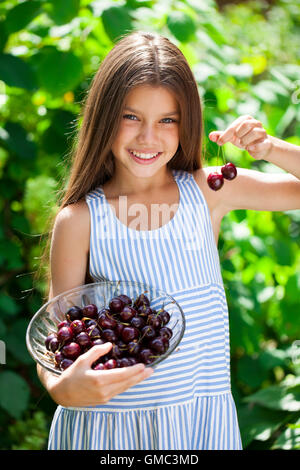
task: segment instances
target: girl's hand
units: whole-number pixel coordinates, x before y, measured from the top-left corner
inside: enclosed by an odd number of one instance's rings
[[[153,373],[153,369],[149,368],[145,368],[144,364],[140,363],[133,366],[100,371],[93,370],[91,366],[99,357],[108,353],[112,346],[111,342],[105,344],[93,347],[85,353],[78,357],[74,363],[68,368],[57,378],[51,382],[47,388],[50,395],[56,403],[66,407],[72,407],[93,406],[108,403],[110,399],[149,377]]]
[[[218,145],[222,145],[227,142],[230,142],[239,148],[247,150],[250,155],[257,160],[264,159],[269,155],[272,149],[273,142],[266,132],[261,123],[261,122],[248,115],[238,117],[225,131],[214,131],[209,134],[209,138]]]

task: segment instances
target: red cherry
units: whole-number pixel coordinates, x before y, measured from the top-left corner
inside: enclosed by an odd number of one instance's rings
[[[232,180],[236,177],[237,173],[237,171],[236,167],[233,163],[229,162],[221,168],[222,176],[228,180]]]
[[[216,172],[209,174],[207,180],[208,185],[211,189],[215,191],[220,190],[224,183],[224,178],[222,174],[219,174]]]

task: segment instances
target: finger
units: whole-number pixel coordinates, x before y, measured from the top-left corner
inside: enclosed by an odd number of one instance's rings
[[[237,137],[241,138],[247,134],[252,130],[255,128],[262,128],[262,126],[261,122],[253,118],[249,119],[247,119],[240,123],[236,128],[235,133]]]
[[[118,382],[113,384],[108,385],[106,388],[106,395],[110,397],[114,397],[114,396],[124,392],[125,391],[141,382],[151,376],[154,372],[152,368],[148,368],[148,367],[133,376],[122,382]]]
[[[240,137],[241,144],[245,147],[246,147],[253,144],[259,140],[262,140],[266,138],[267,136],[265,130],[261,128],[255,128],[253,129],[252,129],[245,135],[241,138]]]
[[[103,385],[110,384],[119,383],[124,382],[135,377],[141,373],[145,371],[145,366],[142,362],[133,366],[126,367],[122,368],[118,368],[106,370],[98,371],[93,370],[89,371],[90,375],[95,374],[101,375],[101,378]]]
[[[209,133],[209,136],[208,136],[211,141],[216,142],[217,142],[217,141],[222,133],[221,131],[211,131],[213,132]]]
[[[94,362],[100,357],[106,354],[110,351],[112,347],[112,342],[108,342],[101,345],[96,345],[92,347],[85,353],[78,357],[78,358],[75,362],[82,366],[87,367],[85,366],[91,367]]]
[[[240,123],[247,119],[251,118],[251,116],[241,116],[235,120],[220,136],[217,142],[219,144],[217,145],[222,145],[227,142],[232,142],[235,136],[235,133],[236,129]]]

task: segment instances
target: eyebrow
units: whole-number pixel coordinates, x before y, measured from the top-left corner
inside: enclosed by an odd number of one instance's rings
[[[181,114],[177,111],[173,111],[171,112],[162,114],[162,116],[167,116],[177,115]],[[137,110],[135,110],[132,108],[127,106],[123,109],[126,110],[128,110],[137,114],[143,114]]]

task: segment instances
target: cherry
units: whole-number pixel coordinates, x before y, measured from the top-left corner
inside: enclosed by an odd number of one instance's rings
[[[88,333],[83,331],[84,332],[80,332],[75,338],[75,341],[83,348],[89,347],[92,343],[91,342],[90,335],[89,337]]]
[[[237,173],[237,171],[236,166],[232,163],[230,162],[225,165],[221,167],[221,171],[224,178],[228,180],[232,180],[236,177]]]
[[[92,368],[95,370],[105,370],[105,367],[103,363],[99,363],[97,364]]]
[[[142,348],[141,347],[137,342],[133,341],[132,341],[128,343],[128,350],[129,354],[134,355],[138,355]]]
[[[120,300],[121,299],[123,301],[124,305],[132,305],[132,299],[126,295],[124,294],[122,294],[118,296]]]
[[[72,365],[74,361],[68,358],[64,358],[61,362],[60,364],[60,368],[63,370],[67,369],[68,367]]]
[[[161,318],[162,324],[164,327],[170,320],[170,314],[166,311],[164,310],[159,313],[159,317]]]
[[[56,333],[52,333],[48,335],[45,341],[45,345],[47,350],[50,351],[50,343],[52,339],[57,338],[57,334]]]
[[[125,343],[129,343],[131,341],[138,338],[139,336],[139,330],[136,328],[132,326],[127,326],[122,330],[121,335],[122,338]]]
[[[98,310],[97,306],[94,304],[90,304],[86,306],[82,309],[83,313],[83,316],[88,317],[93,319],[97,318]]]
[[[79,319],[79,320],[83,317],[83,313],[81,309],[77,306],[73,306],[67,311],[66,316],[67,320],[72,321]]]
[[[69,359],[75,360],[80,354],[81,353],[81,349],[79,345],[75,342],[72,342],[67,344],[62,348],[62,352],[65,357]]]
[[[224,178],[222,174],[219,174],[216,172],[209,174],[207,180],[208,185],[211,189],[215,191],[220,190],[224,183]]]
[[[86,331],[91,339],[93,339],[100,338],[101,334],[99,329],[97,327],[93,326],[89,326]]]
[[[59,351],[55,353],[55,362],[57,366],[60,366],[61,363],[64,358],[64,356],[61,351]]]
[[[58,339],[59,338],[55,337],[51,339],[49,346],[51,351],[54,353],[58,350],[60,344]]]
[[[148,297],[143,293],[144,294],[139,295],[135,301],[134,306],[134,307],[138,308],[144,305],[146,306],[150,306],[150,301]]]
[[[137,329],[141,329],[144,325],[145,327],[145,322],[143,318],[140,316],[136,316],[132,318],[131,322],[130,322],[132,326],[136,327]]]
[[[106,339],[105,340],[113,343],[117,341],[117,336],[113,329],[106,329],[104,330],[103,330],[101,335],[102,339]]]
[[[98,317],[98,323],[100,327],[105,329],[106,328],[112,329],[116,327],[117,326],[117,322],[114,318],[110,317],[103,313]]]
[[[161,340],[164,338],[153,338],[149,343],[149,347],[154,350],[161,354],[164,353],[165,349],[165,346],[163,341]]]
[[[111,311],[115,313],[119,313],[124,307],[125,305],[123,301],[118,297],[113,297],[109,303],[109,307]]]
[[[116,368],[117,364],[117,363],[115,359],[110,359],[104,363],[104,369],[111,369]]]
[[[137,312],[135,309],[129,306],[125,306],[122,311],[121,311],[119,315],[121,320],[125,322],[127,322],[131,320],[132,318],[136,316]]]
[[[59,329],[65,326],[70,326],[70,322],[67,320],[65,320],[61,322],[57,325],[58,330]]]
[[[170,339],[172,337],[173,333],[171,329],[165,326],[163,327],[159,330],[159,335],[162,337],[166,337],[164,338]]]
[[[139,358],[141,361],[142,362],[146,364],[151,364],[155,358],[154,354],[152,350],[148,348],[144,348],[146,349],[142,349],[139,354]]]
[[[156,336],[156,332],[153,326],[149,325],[146,325],[146,326],[142,328],[141,333],[142,333],[142,337],[144,337],[148,339],[154,338]]]
[[[69,327],[62,327],[62,328],[58,330],[57,337],[59,342],[62,343],[63,343],[72,339],[73,337],[73,332],[71,328]]]
[[[85,323],[80,320],[74,320],[70,325],[70,327],[72,330],[74,334],[78,334],[84,331],[85,329]]]

